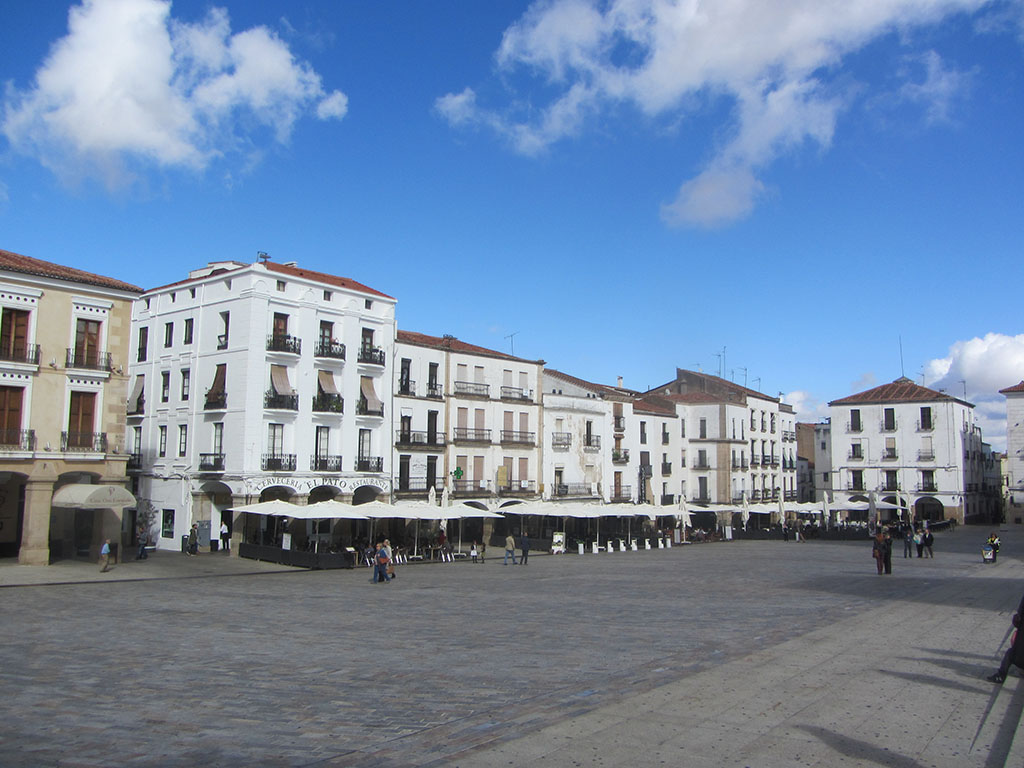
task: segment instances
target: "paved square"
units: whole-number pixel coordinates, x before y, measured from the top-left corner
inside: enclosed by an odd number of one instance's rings
[[[894,558],[894,576],[875,576],[869,543],[734,542],[625,553],[531,558],[529,566],[456,564],[403,566],[391,585],[371,585],[367,571],[236,574],[243,562],[160,553],[146,563],[128,563],[115,570],[117,581],[2,588],[0,762],[4,766],[215,765],[349,766],[506,765],[1002,765],[1022,748],[1014,741],[1024,700],[1024,684],[1013,676],[997,697],[982,677],[995,666],[997,648],[1024,588],[1023,535],[1008,530],[999,566],[982,566],[979,547],[988,531],[963,529],[937,537],[935,560]],[[160,569],[174,578],[130,580]]]

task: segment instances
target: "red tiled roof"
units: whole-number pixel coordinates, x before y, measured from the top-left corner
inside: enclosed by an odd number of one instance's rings
[[[1016,393],[1024,393],[1024,379],[1021,382],[1015,385],[999,390],[999,393],[1003,394]]]
[[[91,285],[135,293],[142,293],[144,289],[120,280],[103,276],[77,269],[44,261],[4,250],[0,250],[0,269],[72,282]]]
[[[773,402],[780,402],[780,398],[771,396],[717,376],[698,371],[677,368],[677,377],[661,386],[651,388],[648,392],[654,393],[676,384],[679,380],[680,373],[684,373],[701,378],[712,384],[715,384],[739,394]],[[714,402],[720,402],[724,399],[716,396]]]
[[[659,395],[659,397],[675,402],[701,404],[712,404],[721,402],[721,398],[715,396],[704,392],[689,392],[691,393]]]
[[[913,402],[944,401],[949,400],[963,403],[967,406],[971,404],[947,394],[918,385],[908,378],[902,377],[894,381],[844,398],[828,402],[831,405],[877,404],[895,402]]]
[[[271,261],[267,261],[263,264],[268,270],[276,273],[290,275],[320,282],[356,291],[393,299],[392,297],[351,279]]]
[[[397,340],[404,343],[454,352],[491,357],[526,363],[544,365],[544,360],[528,360],[486,348],[466,343],[452,336],[444,337],[438,337],[411,331],[397,330]]]
[[[609,395],[621,399],[625,399],[638,394],[626,389],[596,383],[581,379],[551,368],[545,368],[545,374],[549,374],[554,377],[601,394],[602,396]]]
[[[633,402],[633,413],[645,413],[663,416],[678,417],[674,406],[668,403],[657,402],[657,400],[661,400],[666,399],[660,396],[656,399],[650,396],[646,396]]]

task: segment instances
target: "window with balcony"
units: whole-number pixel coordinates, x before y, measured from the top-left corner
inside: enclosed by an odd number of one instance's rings
[[[7,448],[17,448],[28,449],[32,448],[29,438],[30,434],[34,435],[31,430],[22,430],[22,424],[23,388],[2,386],[0,390],[0,446]]]
[[[937,488],[935,480],[935,474],[934,470],[920,470],[920,485],[919,490],[923,492],[936,492]]]
[[[850,470],[850,481],[849,490],[864,490],[863,470]]]
[[[922,431],[930,431],[933,429],[932,412],[931,407],[926,406],[920,408],[920,412],[919,429]]]
[[[443,388],[438,382],[438,378],[439,364],[432,362],[428,364],[428,372],[427,397],[443,397]]]
[[[896,427],[896,420],[894,408],[883,408],[883,416],[882,427],[883,431],[895,431]]]
[[[849,426],[851,432],[862,432],[862,426],[861,413],[859,409],[852,409],[850,413],[850,419]]]
[[[95,432],[95,422],[96,392],[87,392],[73,391],[70,395],[70,403],[68,423],[65,442],[67,450],[99,450],[100,434]]]
[[[226,407],[226,364],[221,363],[216,366],[214,379],[212,384],[205,397],[205,409],[218,409]]]
[[[222,332],[217,336],[217,350],[224,350],[228,348],[229,341],[230,321],[230,313],[226,311],[219,313],[221,321],[221,328]]]
[[[411,378],[411,359],[406,358],[402,358],[400,363],[399,386],[398,394],[405,395],[414,395],[415,384]]]
[[[863,451],[863,447],[860,441],[854,441],[851,445],[849,458],[857,460],[860,460],[864,458]]]
[[[69,351],[68,367],[84,368],[102,370],[110,370],[109,356],[100,351],[101,321],[79,318],[76,323],[75,347]]]

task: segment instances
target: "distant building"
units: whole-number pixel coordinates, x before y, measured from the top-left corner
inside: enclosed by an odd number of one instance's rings
[[[194,270],[181,282],[146,291],[134,306],[132,325],[136,346],[130,368],[132,387],[128,400],[128,442],[135,489],[159,510],[159,546],[173,549],[196,522],[203,545],[226,522],[237,542],[243,538],[240,522],[228,511],[235,506],[276,498],[306,504],[333,498],[345,501],[368,500],[391,491],[391,396],[395,333],[395,299],[353,280],[300,268],[294,263],[223,261]],[[252,542],[268,539],[266,516],[249,515],[244,538]],[[307,521],[295,521],[289,533],[301,545],[310,532]]]
[[[797,440],[797,478],[798,502],[812,502],[817,500],[814,475],[815,467],[815,430],[818,425],[811,423],[798,423],[796,424]]]
[[[973,404],[917,384],[902,376],[894,382],[830,402],[831,416],[831,478],[836,502],[869,500],[872,493],[878,501],[912,511],[914,519],[935,521],[951,518],[961,522],[982,522],[989,511],[983,500],[982,486],[983,470],[981,429],[974,422]],[[882,520],[893,516],[896,510],[882,508],[879,513]]]
[[[126,282],[0,250],[0,479],[0,554],[17,557],[21,564],[44,565],[54,560],[79,556],[97,559],[104,538],[124,547],[133,540],[133,516],[121,512],[135,501],[125,488],[127,459],[123,443],[131,303],[142,289]]]
[[[827,495],[830,500],[834,499],[833,490],[833,475],[831,470],[833,465],[832,444],[832,425],[830,420],[813,425],[813,451],[814,471],[813,480],[815,501],[823,501]]]
[[[1005,518],[1009,523],[1018,524],[1024,523],[1024,380],[1017,384],[999,391],[1006,397],[1006,454],[1005,489],[1004,493],[1006,502]]]

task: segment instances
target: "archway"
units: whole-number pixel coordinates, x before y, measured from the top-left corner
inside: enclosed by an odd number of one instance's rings
[[[203,484],[200,488],[200,493],[195,500],[196,504],[193,510],[193,520],[197,522],[202,530],[208,524],[210,530],[201,532],[201,539],[204,533],[209,536],[211,550],[217,550],[221,545],[221,526],[226,526],[229,537],[234,527],[233,515],[230,509],[233,503],[233,495],[230,487],[220,481],[210,481]]]
[[[17,557],[19,553],[24,523],[25,485],[28,476],[19,473],[11,472],[0,472],[0,558],[7,557]]]
[[[370,485],[363,485],[355,489],[352,495],[352,504],[356,505],[369,502],[376,500],[378,496],[382,494],[381,489]]]
[[[915,515],[916,519],[921,521],[938,522],[945,519],[945,510],[944,505],[937,499],[931,496],[918,498],[914,505]]]
[[[119,548],[122,536],[122,514],[120,510],[79,508],[74,506],[51,506],[49,532],[50,561],[74,558],[97,560],[104,539],[109,538],[111,542],[112,557],[120,558]],[[62,473],[53,485],[54,493],[68,485],[97,485],[101,476],[97,473],[80,471]]]
[[[908,521],[907,508],[906,501],[898,496],[892,495],[881,498],[883,503],[896,505],[900,509],[879,509],[879,520],[883,522],[904,522]]]

